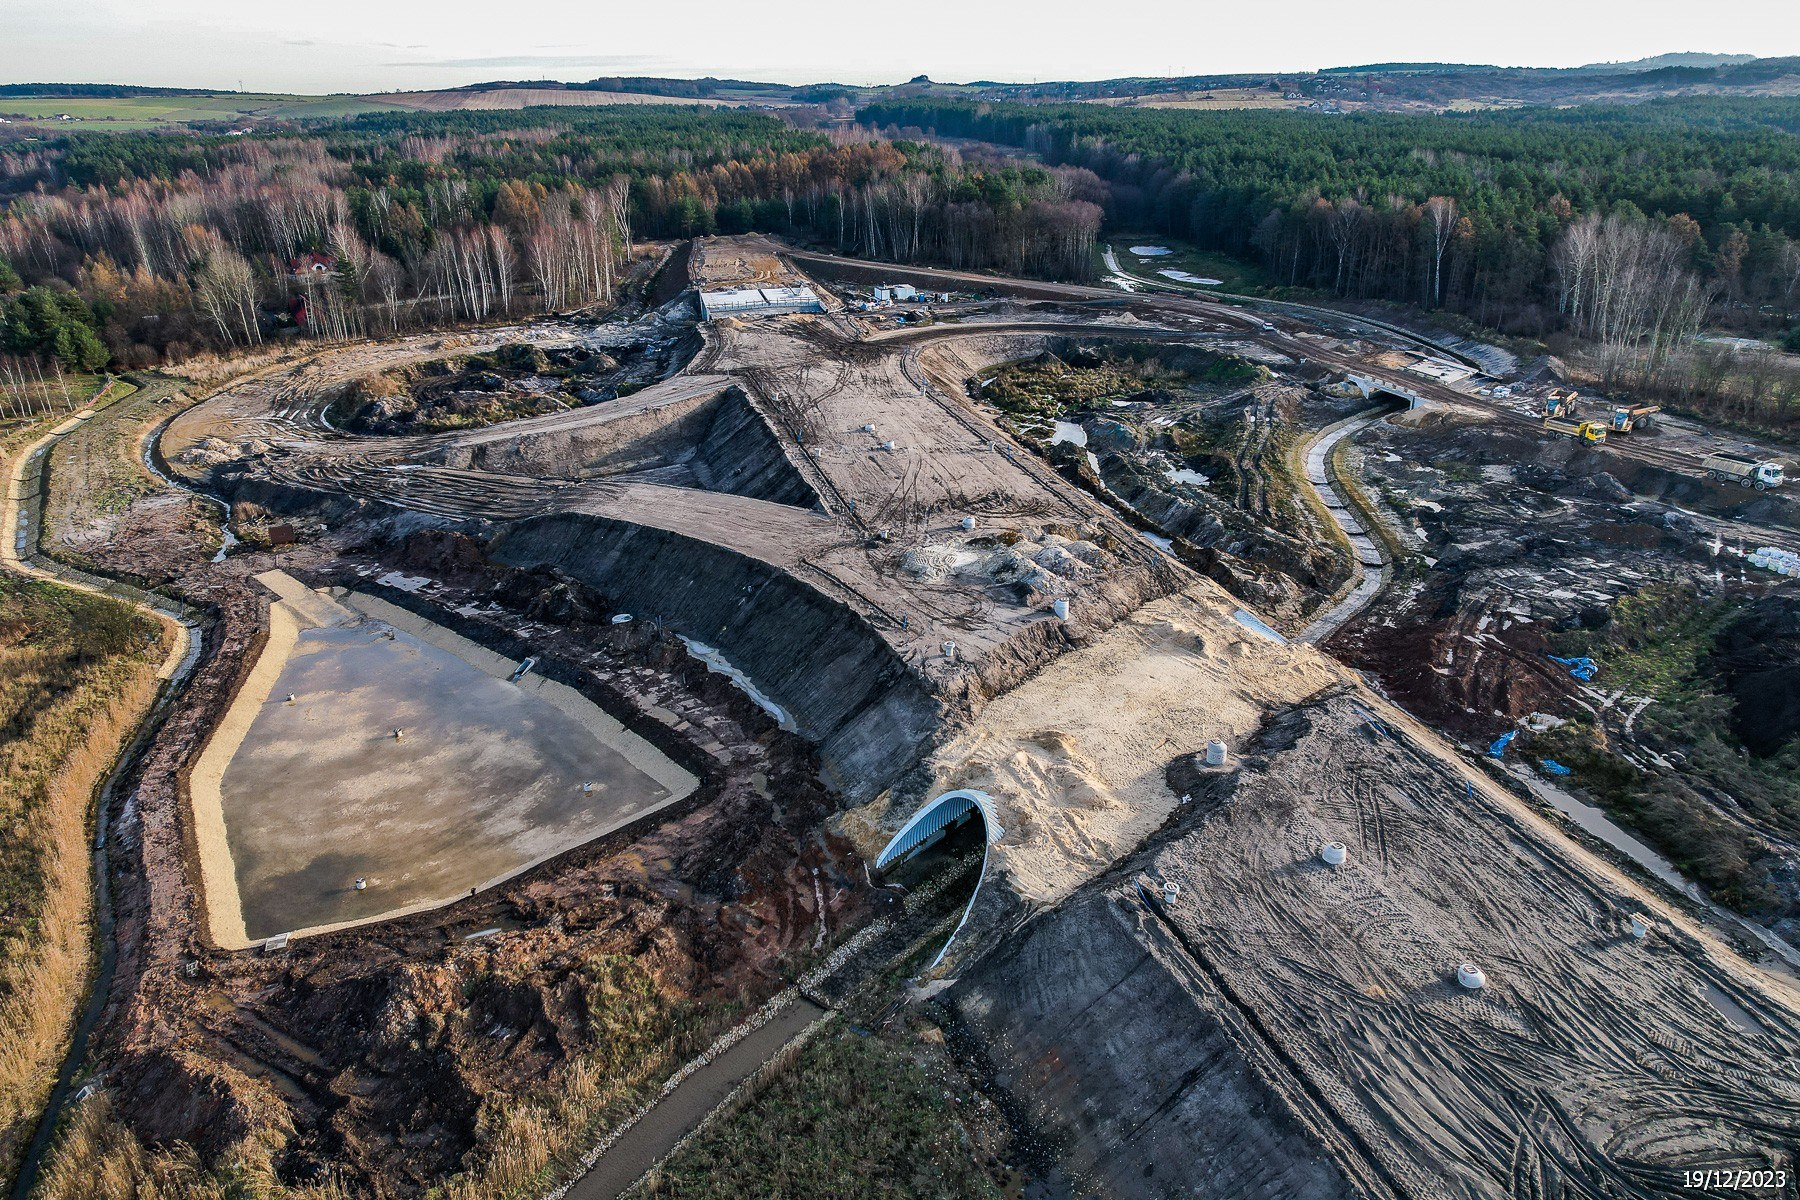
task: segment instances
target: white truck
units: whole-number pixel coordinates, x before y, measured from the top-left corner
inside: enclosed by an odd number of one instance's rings
[[[1783,466],[1780,462],[1743,454],[1727,453],[1714,453],[1705,458],[1702,465],[1708,479],[1721,483],[1736,482],[1739,486],[1764,491],[1781,486],[1784,481]]]

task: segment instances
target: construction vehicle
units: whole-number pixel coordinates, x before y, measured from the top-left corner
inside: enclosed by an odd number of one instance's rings
[[[1578,441],[1596,445],[1605,443],[1607,435],[1606,426],[1600,422],[1568,420],[1547,417],[1542,424],[1546,431],[1569,437]]]
[[[1610,428],[1613,432],[1628,433],[1635,431],[1649,432],[1654,429],[1656,423],[1654,414],[1661,412],[1661,405],[1639,404],[1615,405],[1610,411]]]
[[[1579,408],[1580,394],[1572,389],[1552,389],[1546,397],[1544,417],[1571,420],[1577,417]]]
[[[1709,480],[1725,484],[1735,481],[1741,487],[1764,491],[1781,486],[1784,482],[1783,465],[1777,461],[1761,459],[1751,455],[1728,453],[1713,453],[1704,459],[1702,465]]]

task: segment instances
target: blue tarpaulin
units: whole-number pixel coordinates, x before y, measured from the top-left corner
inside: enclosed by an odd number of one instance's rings
[[[1548,655],[1551,660],[1569,667],[1571,675],[1584,682],[1592,680],[1598,671],[1598,665],[1592,658],[1584,656],[1571,658],[1566,658],[1553,655]]]
[[[1555,776],[1567,776],[1573,774],[1571,769],[1553,760],[1540,760],[1539,764],[1545,773]]]
[[[1517,729],[1506,733],[1492,743],[1487,752],[1491,757],[1501,758],[1509,745],[1517,735]]]

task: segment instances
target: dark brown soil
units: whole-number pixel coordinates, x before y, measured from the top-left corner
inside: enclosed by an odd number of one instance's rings
[[[812,956],[819,922],[839,935],[869,918],[868,895],[850,847],[822,830],[836,803],[819,782],[813,751],[655,628],[612,624],[603,596],[550,574],[520,575],[490,565],[472,538],[434,530],[346,550],[312,543],[285,553],[279,565],[314,583],[368,581],[394,568],[440,581],[416,594],[383,593],[503,652],[538,655],[540,670],[579,688],[703,777],[691,799],[467,901],[432,913],[297,942],[283,954],[218,952],[205,943],[184,858],[183,771],[256,653],[264,603],[248,576],[276,564],[270,553],[242,554],[204,575],[175,578],[216,615],[204,661],[143,769],[130,815],[114,831],[121,955],[100,1061],[125,1094],[118,1108],[150,1145],[191,1144],[208,1160],[233,1155],[248,1138],[272,1146],[279,1174],[298,1183],[336,1170],[359,1196],[417,1196],[466,1164],[488,1106],[556,1083],[575,1057],[601,1053],[615,1034],[597,1026],[596,997],[623,983],[641,988],[667,1047],[702,1044],[720,1025],[785,985]],[[814,869],[823,887],[826,913],[815,912]]]
[[[1718,672],[1735,702],[1732,726],[1750,752],[1765,758],[1777,755],[1800,734],[1800,598],[1790,595],[1771,595],[1752,604],[1722,632],[1707,669]]]

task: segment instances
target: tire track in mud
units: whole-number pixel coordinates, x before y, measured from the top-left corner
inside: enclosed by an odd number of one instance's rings
[[[1265,1025],[1257,1008],[1236,994],[1225,975],[1201,948],[1191,942],[1182,927],[1150,896],[1139,891],[1138,900],[1145,912],[1155,919],[1158,931],[1178,948],[1192,970],[1206,980],[1209,990],[1230,1006],[1231,1024],[1254,1032],[1259,1041],[1257,1058],[1272,1057],[1299,1087],[1302,1095],[1296,1097],[1292,1088],[1277,1088],[1285,1100],[1296,1106],[1304,1122],[1335,1149],[1334,1162],[1347,1175],[1361,1182],[1366,1195],[1400,1197],[1407,1194],[1354,1126],[1343,1120],[1327,1092],[1315,1087],[1300,1066],[1287,1055],[1282,1044]],[[1378,1190],[1370,1185],[1377,1181],[1383,1186]]]
[[[1800,1082],[1791,1057],[1800,1046],[1800,1020],[1711,962],[1683,933],[1664,927],[1641,943],[1622,928],[1635,899],[1586,874],[1520,819],[1465,791],[1458,776],[1411,745],[1340,713],[1320,715],[1295,747],[1256,771],[1253,788],[1155,854],[1156,873],[1183,882],[1183,896],[1232,895],[1231,905],[1145,903],[1216,982],[1282,1066],[1271,1085],[1323,1107],[1399,1194],[1414,1196],[1485,1193],[1498,1181],[1513,1195],[1654,1195],[1678,1189],[1682,1165],[1778,1165],[1800,1131]],[[1741,1004],[1761,1029],[1749,1034],[1702,993],[1709,984]],[[1310,860],[1328,836],[1352,845],[1349,867],[1333,871]],[[1465,993],[1448,976],[1466,958],[1490,971],[1487,990]]]

